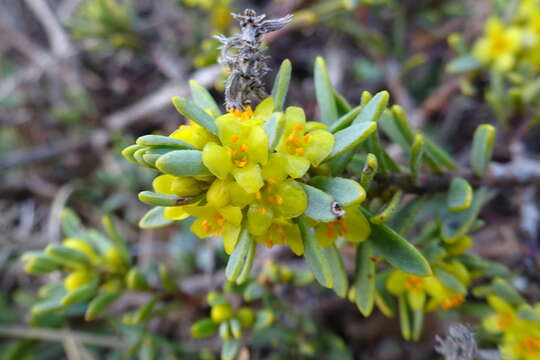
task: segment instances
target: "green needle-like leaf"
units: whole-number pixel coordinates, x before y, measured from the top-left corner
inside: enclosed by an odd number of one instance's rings
[[[323,286],[328,288],[332,288],[334,284],[333,283],[332,269],[321,247],[317,241],[313,233],[308,226],[302,216],[298,221],[298,222],[304,243],[304,256],[317,281]]]
[[[355,285],[355,302],[362,315],[366,317],[372,313],[375,301],[375,285],[376,273],[375,275],[376,268],[375,263],[371,258],[371,253],[370,244],[367,240],[358,245],[357,249],[356,258]]]
[[[420,181],[419,182],[420,176],[422,163],[424,151],[424,140],[422,135],[417,134],[414,139],[411,149],[409,165],[410,167],[412,180],[414,184],[418,185]]]
[[[328,158],[329,159],[333,158],[344,153],[349,150],[354,148],[368,138],[377,128],[377,124],[374,122],[364,122],[360,123],[354,124],[346,128],[341,130],[334,134],[335,141],[333,149]]]
[[[322,57],[317,57],[314,69],[314,78],[317,102],[319,107],[321,122],[327,125],[330,125],[338,119],[338,113],[333,90],[330,81],[326,65]]]
[[[427,276],[431,274],[431,269],[428,262],[416,248],[406,240],[389,227],[384,224],[380,224],[372,223],[372,231],[369,240],[373,248],[385,258],[392,265],[406,272],[417,275],[423,276]],[[364,208],[360,207],[361,210],[367,218],[371,218],[372,214]]]
[[[472,202],[473,196],[473,190],[470,184],[463,178],[459,177],[456,177],[452,179],[447,197],[447,206],[450,211],[458,212],[466,210],[470,207]]]
[[[275,111],[281,111],[283,110],[288,90],[291,77],[292,67],[290,60],[285,59],[282,63],[275,79],[272,91],[272,96],[274,100]]]
[[[348,287],[348,280],[343,261],[339,251],[333,243],[330,247],[321,247],[322,252],[330,266],[333,288],[337,295],[343,298],[347,295]]]
[[[161,171],[167,174],[178,176],[200,176],[211,175],[210,171],[205,167],[202,161],[202,152],[197,150],[176,150],[168,153],[160,157],[156,162],[156,167]]]
[[[211,116],[198,106],[192,102],[184,98],[178,97],[173,97],[172,100],[173,103],[178,112],[179,112],[187,118],[195,122],[200,125],[213,134],[217,136],[217,128],[213,117]]]
[[[472,168],[476,175],[480,176],[484,176],[489,164],[492,155],[496,131],[492,125],[484,124],[477,128],[474,134],[470,160]]]
[[[239,240],[228,261],[225,272],[226,276],[229,281],[236,281],[244,270],[245,266],[250,264],[250,258],[254,257],[251,253],[254,245],[254,241],[249,234],[249,233],[246,227],[241,231]]]

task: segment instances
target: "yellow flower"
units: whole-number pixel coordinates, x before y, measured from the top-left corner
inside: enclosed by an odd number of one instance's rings
[[[196,123],[190,120],[188,125],[182,125],[176,130],[168,136],[170,137],[178,139],[193,145],[198,149],[202,150],[208,142],[212,142],[217,143],[218,141],[216,137],[211,133],[203,127]]]
[[[202,159],[204,164],[214,176],[225,181],[230,174],[241,187],[248,193],[255,193],[261,189],[264,184],[261,169],[268,161],[268,137],[261,125],[270,115],[273,108],[273,103],[270,98],[261,103],[254,112],[249,107],[243,112],[235,110],[216,119],[216,124],[221,145],[210,141],[204,146]]]
[[[311,165],[316,167],[324,160],[328,157],[334,145],[334,138],[332,134],[326,130],[326,126],[317,122],[306,122],[305,114],[302,108],[296,107],[288,107],[285,114],[286,118],[284,131],[276,150],[287,158],[286,168],[287,174],[293,178],[302,177],[307,171]]]
[[[345,215],[336,221],[325,223],[318,223],[315,227],[315,236],[320,245],[324,247],[332,245],[337,239],[341,237],[352,243],[357,244],[366,240],[369,236],[371,232],[371,228],[369,223],[365,217],[360,211],[356,205],[345,209]]]
[[[225,250],[227,254],[231,254],[235,247],[241,230],[241,225],[243,216],[240,207],[228,206],[220,208],[214,208],[208,205],[202,206],[190,206],[188,205],[183,207],[182,211],[196,218],[191,227],[191,231],[200,238],[204,238],[212,236],[221,236],[223,241]]]
[[[465,300],[464,296],[453,291],[445,286],[434,276],[421,277],[416,275],[409,274],[397,269],[392,271],[386,283],[387,290],[396,296],[405,295],[408,303],[411,308],[415,310],[424,309],[427,311],[432,311],[439,307],[445,311],[458,306]]]
[[[500,19],[493,17],[486,22],[485,36],[479,39],[474,46],[473,51],[474,56],[482,62],[491,65],[500,70],[505,71],[509,70],[514,66],[516,59],[516,55],[521,48],[522,36],[522,32],[517,26],[505,26]]]
[[[266,229],[266,233],[259,235],[255,235],[254,238],[257,242],[263,243],[270,248],[276,245],[283,245],[287,244],[295,254],[299,256],[304,253],[304,246],[300,231],[297,225],[290,220],[280,219],[272,219],[271,224]]]

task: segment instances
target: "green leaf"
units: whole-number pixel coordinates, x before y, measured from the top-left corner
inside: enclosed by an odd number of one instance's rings
[[[377,128],[377,124],[374,122],[365,122],[352,125],[335,133],[334,136],[335,142],[332,151],[327,159],[335,157],[342,154],[347,151],[354,148],[368,138]]]
[[[399,303],[399,310],[400,324],[402,335],[405,340],[411,340],[411,327],[409,310],[407,304],[406,299],[404,293],[398,297]]]
[[[163,147],[167,147],[181,149],[197,149],[193,145],[175,138],[159,135],[145,135],[138,138],[136,142],[139,146]]]
[[[82,224],[79,218],[74,211],[69,208],[63,208],[61,215],[61,221],[63,232],[66,237],[75,237],[79,238],[84,237],[85,229]]]
[[[344,96],[334,89],[333,92],[338,116],[342,116],[347,113],[351,110],[351,106]]]
[[[131,254],[128,248],[127,242],[125,240],[118,232],[110,216],[103,216],[102,219],[103,228],[104,228],[108,236],[110,241],[117,247],[122,254],[127,264],[130,264],[131,260]]]
[[[251,253],[254,245],[254,241],[249,234],[247,228],[244,228],[241,233],[239,240],[228,261],[225,272],[226,276],[229,281],[235,281],[239,278],[241,274],[245,269],[246,265],[249,265],[250,259],[253,255]]]
[[[58,245],[50,244],[45,248],[44,252],[57,263],[65,266],[69,268],[84,268],[90,266],[90,260],[87,255],[82,252],[78,250],[66,247],[62,245]]]
[[[492,155],[496,131],[492,125],[486,124],[481,124],[476,130],[474,134],[472,148],[470,158],[471,166],[476,175],[482,177],[485,173],[488,167]]]
[[[481,63],[473,56],[469,54],[467,54],[458,57],[452,60],[448,63],[446,67],[446,71],[452,74],[456,74],[466,72],[477,70],[481,67]]]
[[[142,147],[136,144],[133,144],[123,149],[121,153],[124,158],[131,162],[137,163],[136,159],[134,157],[134,153],[142,148]]]
[[[375,263],[371,258],[371,253],[370,244],[367,240],[358,245],[357,249],[356,258],[355,283],[355,302],[362,315],[366,317],[372,313],[375,301],[375,281],[376,277],[375,275],[376,267]]]
[[[422,333],[424,318],[425,310],[423,309],[412,309],[412,319],[411,340],[413,341],[417,341],[419,340]]]
[[[164,217],[164,213],[165,207],[154,207],[145,214],[141,219],[138,224],[139,227],[143,229],[151,229],[163,227],[171,224],[175,221]]]
[[[422,135],[417,134],[414,139],[413,144],[411,148],[410,159],[409,164],[411,172],[411,177],[414,184],[419,185],[420,181],[420,177],[422,162],[424,151],[424,140]]]
[[[370,218],[370,222],[377,224],[381,224],[390,220],[398,208],[403,192],[402,190],[398,190],[393,194],[391,199],[385,206],[383,210]]]
[[[539,323],[540,323],[540,315],[535,311],[533,307],[527,304],[522,304],[518,310],[518,317],[523,320]]]
[[[492,283],[491,287],[491,291],[497,296],[508,302],[513,305],[517,306],[522,304],[526,302],[517,291],[504,280],[501,278],[495,278]]]
[[[334,133],[350,125],[352,122],[358,115],[362,109],[362,108],[361,104],[343,115],[336,121],[330,125],[329,124],[328,130],[333,133]]]
[[[388,174],[390,172],[400,172],[401,170],[399,167],[388,154],[380,143],[379,136],[378,132],[374,132],[362,145],[362,147],[366,152],[374,154],[377,158],[378,162],[378,168],[380,173],[384,175]]]
[[[358,116],[354,119],[353,124],[365,122],[377,122],[381,116],[388,103],[389,97],[389,93],[386,91],[381,91],[376,94],[363,106],[361,111]]]
[[[335,102],[334,93],[330,81],[326,65],[323,58],[317,56],[314,69],[314,78],[317,102],[319,107],[320,115],[320,121],[324,124],[329,125],[338,119],[337,107]]]
[[[443,166],[451,170],[457,170],[457,164],[447,152],[443,149],[434,143],[427,135],[423,134],[424,138],[424,142],[426,155],[433,165],[434,164],[438,166]]]
[[[136,325],[134,324],[139,324],[145,322],[150,319],[150,318],[152,311],[155,307],[160,299],[161,295],[157,295],[152,298],[152,299],[142,306],[131,316],[130,323],[131,324]]]
[[[298,223],[304,242],[304,256],[317,281],[323,286],[328,288],[332,288],[333,282],[332,269],[321,247],[317,241],[313,233],[307,225],[305,220],[302,217],[298,219]]]
[[[345,207],[354,204],[363,202],[366,197],[366,193],[364,189],[360,184],[353,180],[339,177],[315,176],[310,180],[310,184],[331,195],[340,206]]]
[[[473,191],[471,186],[464,178],[456,177],[452,179],[447,197],[447,206],[450,211],[458,212],[466,210],[470,207],[472,202],[473,196]]]
[[[467,295],[467,289],[463,283],[455,276],[449,272],[439,268],[436,268],[434,271],[436,278],[443,283],[444,286],[457,293],[461,295]]]
[[[301,183],[308,197],[308,206],[303,214],[315,220],[323,222],[328,222],[335,221],[338,215],[341,215],[342,211],[338,208],[335,207],[337,203],[334,198],[325,192],[306,184]]]
[[[256,247],[256,243],[255,241],[251,241],[249,249],[247,255],[245,263],[240,274],[236,280],[236,284],[240,285],[244,283],[248,280],[253,263],[255,256]]]
[[[170,293],[176,293],[178,290],[177,286],[171,275],[167,266],[167,265],[163,264],[163,263],[158,265],[158,270],[160,281],[166,291]]]
[[[101,293],[90,302],[85,313],[85,321],[92,321],[97,317],[103,314],[110,305],[120,297],[121,293],[120,291],[107,291]]]
[[[268,120],[264,123],[263,128],[268,136],[268,145],[269,149],[275,149],[278,144],[284,129],[285,119],[282,112],[274,112]]]
[[[215,119],[198,106],[186,99],[181,97],[173,97],[172,100],[173,103],[178,112],[179,112],[187,118],[195,122],[200,125],[213,134],[217,136],[217,128],[214,120]]]
[[[191,326],[191,336],[195,339],[200,339],[214,335],[218,328],[218,325],[209,318],[201,319]]]
[[[283,110],[288,90],[291,77],[292,67],[290,60],[285,59],[282,63],[275,79],[272,91],[272,96],[274,100],[275,111],[281,111]]]
[[[143,191],[138,194],[139,200],[144,203],[148,205],[169,207],[170,206],[179,206],[188,204],[193,203],[200,199],[200,197],[179,197],[175,195],[165,194],[156,193],[151,191]]]
[[[202,152],[195,150],[176,150],[168,153],[160,157],[156,163],[156,167],[161,171],[167,174],[178,176],[202,176],[211,175],[210,171],[206,168],[202,162]]]
[[[205,87],[204,87],[195,80],[191,80],[189,81],[193,103],[205,111],[209,111],[212,117],[216,118],[220,116],[221,112],[217,104],[212,96]]]
[[[93,280],[86,284],[79,287],[74,290],[69,292],[61,299],[60,304],[63,306],[67,306],[87,301],[94,297],[98,289],[99,282],[99,278],[96,276]]]
[[[389,293],[387,289],[386,284],[390,271],[386,271],[377,275],[376,279],[375,304],[376,302],[377,306],[385,316],[389,317],[393,317],[396,311],[396,305],[393,296]]]
[[[365,190],[369,190],[372,181],[377,172],[378,168],[378,163],[377,158],[374,154],[368,153],[365,160],[364,166],[361,173],[360,184]]]
[[[49,298],[38,302],[33,305],[31,309],[31,313],[35,316],[62,309],[64,307],[61,303],[61,298],[55,298]]]
[[[441,206],[439,209],[439,219],[442,223],[441,234],[443,240],[449,243],[452,243],[468,233],[476,220],[481,208],[485,203],[487,196],[487,192],[485,188],[480,188],[475,192],[471,205],[467,210],[459,212],[449,211],[446,206]]]
[[[134,158],[136,163],[140,166],[148,168],[153,168],[152,164],[146,162],[143,157],[150,148],[148,147],[141,147],[136,151],[134,152],[133,157]]]
[[[371,233],[369,240],[374,250],[381,254],[390,264],[408,273],[423,276],[427,276],[431,274],[431,269],[427,261],[417,249],[406,240],[389,227],[383,224],[372,224]],[[367,218],[371,218],[372,214],[361,206],[360,209]]]
[[[348,287],[348,280],[342,258],[339,251],[333,243],[330,247],[321,247],[322,252],[330,266],[333,288],[336,293],[339,297],[343,298],[347,295]]]
[[[246,287],[243,292],[243,296],[244,300],[249,302],[252,301],[262,298],[266,291],[265,287],[260,284],[259,282],[255,281],[250,283],[246,286]]]
[[[225,340],[222,347],[221,354],[221,360],[233,360],[237,359],[237,357],[240,351],[241,344],[239,340]]]

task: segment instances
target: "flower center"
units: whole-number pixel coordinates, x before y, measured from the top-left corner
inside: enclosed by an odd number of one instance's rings
[[[218,236],[221,235],[222,229],[226,222],[225,218],[221,215],[216,213],[213,217],[209,218],[203,220],[201,224],[203,231],[207,234],[212,234],[212,232],[214,236]]]
[[[345,220],[345,216],[344,216],[340,218],[340,219],[333,222],[326,223],[326,237],[330,239],[333,239],[338,237],[339,236],[343,236],[349,232],[349,228],[344,224]]]
[[[522,352],[524,352],[530,357],[536,356],[540,351],[540,338],[527,338],[520,343],[516,345],[516,350]]]
[[[448,298],[443,301],[441,305],[441,308],[444,310],[448,310],[452,308],[456,307],[463,303],[465,301],[465,297],[461,295],[459,295],[457,296],[452,298]]]
[[[264,237],[264,241],[265,245],[269,248],[271,248],[275,245],[278,244],[282,245],[285,244],[285,238],[284,231],[285,233],[283,226],[282,226],[278,224],[272,224],[272,225],[268,230],[268,231]]]
[[[302,124],[296,124],[293,129],[293,132],[290,133],[286,140],[287,146],[287,152],[292,155],[303,155],[305,151],[305,146],[309,143],[310,139],[310,135],[304,135],[304,128]]]
[[[242,121],[246,121],[247,120],[253,116],[253,112],[251,106],[247,106],[245,110],[243,111],[238,110],[240,109],[233,109],[229,110],[229,113],[233,115]]]
[[[503,330],[507,328],[511,325],[512,321],[512,315],[508,313],[504,313],[499,315],[499,319],[497,323],[497,324],[501,330]]]
[[[236,145],[235,148],[231,147],[227,147],[228,153],[232,161],[235,166],[241,168],[245,167],[248,163],[248,158],[247,153],[248,147],[245,143],[237,144],[240,139],[238,135],[233,135],[231,138],[231,142]]]
[[[409,275],[404,286],[410,291],[419,292],[423,290],[423,281],[421,277],[419,276],[413,275]]]

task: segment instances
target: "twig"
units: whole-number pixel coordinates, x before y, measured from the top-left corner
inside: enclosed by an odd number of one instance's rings
[[[34,338],[47,341],[54,341],[63,342],[69,336],[73,337],[77,342],[89,345],[111,348],[117,348],[124,347],[125,343],[121,338],[109,335],[105,336],[69,330],[59,330],[44,328],[34,328],[19,326],[0,326],[0,336],[20,338]]]

